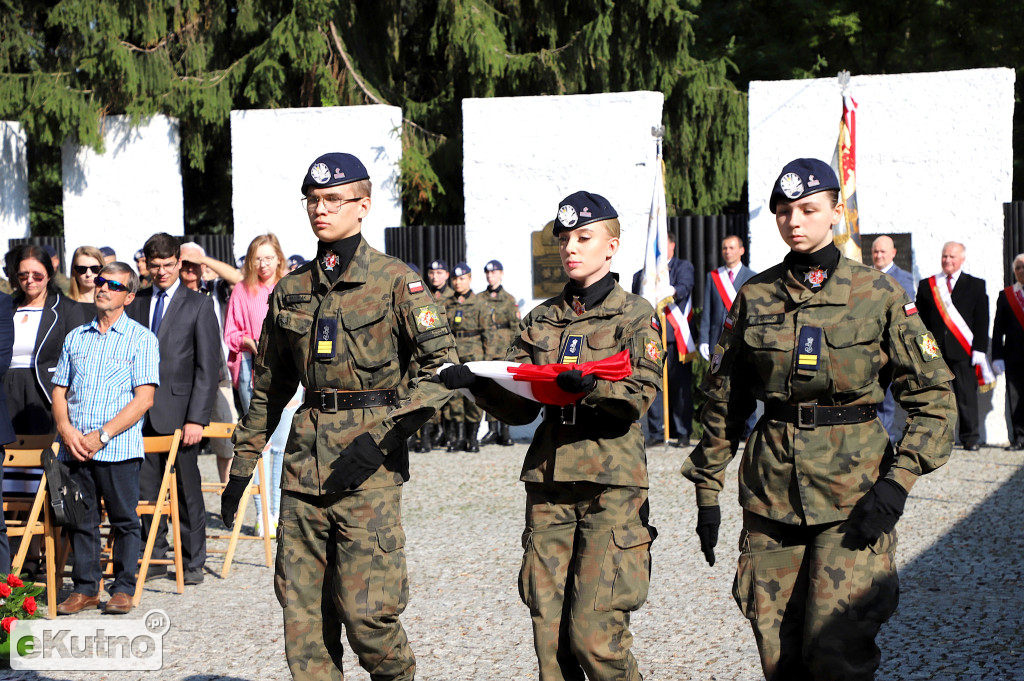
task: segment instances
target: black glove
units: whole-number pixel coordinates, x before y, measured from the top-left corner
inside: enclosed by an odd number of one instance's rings
[[[229,480],[221,494],[221,513],[223,522],[229,529],[233,528],[236,515],[240,501],[250,481],[249,477],[231,474]]]
[[[903,512],[908,494],[899,484],[887,478],[883,478],[877,482],[858,502],[850,515],[847,532],[855,548],[862,548],[878,539],[881,535],[892,531]],[[843,543],[849,546],[849,541]]]
[[[341,453],[337,465],[335,478],[340,485],[342,489],[355,489],[369,478],[381,465],[385,459],[385,454],[368,433],[363,433],[355,438],[351,444]]]
[[[449,390],[454,390],[462,388],[472,389],[479,379],[465,364],[456,364],[442,370],[439,374],[440,380]]]
[[[715,564],[715,557],[714,548],[717,544],[721,519],[720,506],[698,507],[696,531],[700,540],[702,552],[710,567]]]
[[[587,375],[583,375],[579,369],[572,369],[558,374],[555,380],[559,388],[568,393],[590,393],[596,386],[597,379],[593,374]]]

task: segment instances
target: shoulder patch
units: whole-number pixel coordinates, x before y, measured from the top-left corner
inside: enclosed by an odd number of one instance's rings
[[[659,321],[657,315],[651,317],[651,328],[660,333],[661,331],[661,325]]]
[[[910,302],[905,305],[904,306],[905,313],[907,317],[918,314],[918,311],[914,302]]]
[[[927,332],[917,337],[917,344],[923,358],[928,361],[940,358],[940,350],[931,332]]]
[[[645,352],[648,358],[653,361],[657,361],[660,357],[660,352],[658,347],[656,343],[652,340],[648,340],[645,347]]]
[[[415,315],[418,331],[425,331],[434,328],[437,324],[439,320],[439,316],[437,312],[436,308],[433,304],[415,309]]]
[[[423,291],[424,289],[423,285],[421,281],[416,281],[408,283],[408,289],[410,293],[418,293]]]

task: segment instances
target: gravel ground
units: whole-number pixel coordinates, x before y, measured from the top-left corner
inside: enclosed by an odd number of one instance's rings
[[[883,658],[879,679],[1024,679],[1024,539],[1016,528],[1024,508],[1024,456],[992,447],[973,454],[957,449],[949,464],[916,484],[899,527],[902,604],[880,635]],[[475,679],[537,680],[528,611],[519,601],[517,589],[524,493],[517,477],[526,445],[486,448],[478,455],[437,453],[413,456],[412,482],[405,487],[405,522],[412,600],[402,619],[418,659],[418,679],[432,681]],[[753,637],[730,596],[739,523],[734,471],[729,477],[718,562],[713,569],[705,565],[693,529],[695,517],[692,488],[677,474],[686,450],[662,447],[649,452],[652,522],[661,533],[653,548],[653,575],[649,601],[633,618],[634,651],[648,680],[753,680],[761,678]],[[280,610],[272,590],[272,570],[264,566],[260,542],[243,542],[228,579],[220,578],[221,556],[210,557],[206,582],[176,595],[172,580],[148,582],[141,607],[126,618],[139,618],[151,608],[167,611],[172,626],[164,638],[163,669],[155,672],[0,672],[1,679],[289,679],[284,653]],[[349,679],[369,678],[349,652],[344,665]],[[203,456],[204,475],[213,478],[213,456]],[[220,503],[211,495],[207,508],[218,511]],[[74,618],[94,619],[100,614],[82,612]],[[210,514],[210,525],[220,527],[219,516]]]

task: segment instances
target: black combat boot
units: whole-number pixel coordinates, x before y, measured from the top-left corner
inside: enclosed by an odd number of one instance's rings
[[[414,451],[416,452],[420,451],[420,438],[415,434],[407,437],[407,446],[409,451]]]
[[[446,430],[446,428],[449,422],[446,420],[442,420],[437,423],[438,424],[432,425],[428,423],[428,427],[433,428],[432,443],[436,443],[437,447],[440,448],[446,444],[448,437]]]
[[[488,431],[484,437],[480,441],[480,445],[489,445],[497,443],[499,440],[499,423],[495,420],[488,420]]]
[[[500,423],[500,435],[497,443],[502,446],[512,446],[514,442],[510,434],[510,428],[508,424]]]
[[[467,437],[465,451],[472,453],[480,453],[480,447],[477,438],[477,434],[479,427],[479,422],[468,422],[466,425],[466,433]]]
[[[433,448],[433,444],[431,438],[431,434],[432,426],[429,424],[425,424],[420,431],[420,436],[415,451],[418,453],[425,453],[430,452]]]
[[[466,445],[465,424],[463,421],[451,421],[445,426],[449,436],[447,450],[448,452],[463,451]]]

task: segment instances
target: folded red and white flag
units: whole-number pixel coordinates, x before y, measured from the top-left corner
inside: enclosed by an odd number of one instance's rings
[[[632,375],[632,369],[628,350],[624,350],[605,359],[577,364],[553,364],[539,365],[501,361],[467,361],[466,366],[477,376],[494,380],[501,388],[525,398],[545,404],[557,406],[565,406],[577,402],[585,393],[568,393],[559,388],[555,379],[559,373],[577,368],[585,375],[593,374],[599,379],[617,381]],[[446,364],[437,371],[439,372],[452,364]],[[472,399],[468,390],[461,391]]]

